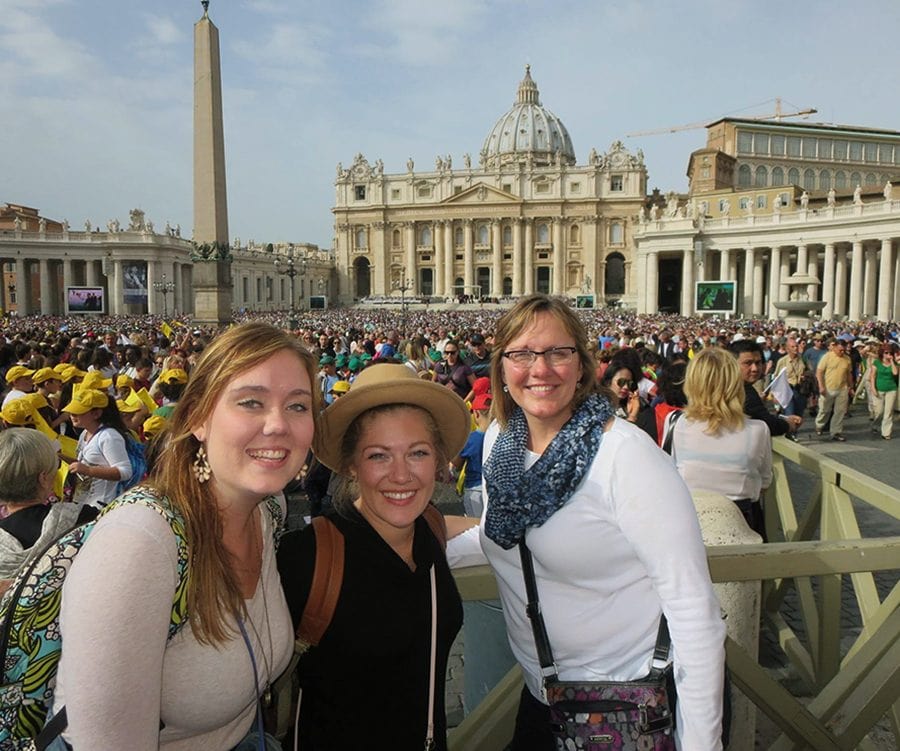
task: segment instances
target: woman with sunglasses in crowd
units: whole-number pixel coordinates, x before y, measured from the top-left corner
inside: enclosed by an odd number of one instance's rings
[[[458,341],[449,339],[444,346],[443,353],[443,360],[437,363],[432,372],[432,380],[452,390],[463,400],[469,393],[475,381],[475,375],[469,366],[462,362]]]
[[[634,348],[627,348],[619,351],[614,355],[605,371],[601,384],[609,388],[618,398],[615,408],[615,415],[635,424],[656,440],[655,416],[648,402],[641,398],[638,385],[643,377],[640,358]]]
[[[487,505],[480,527],[451,540],[447,551],[454,565],[477,563],[478,544],[495,572],[511,647],[525,677],[511,751],[550,751],[557,748],[531,624],[526,613],[527,599],[520,543],[530,552],[540,604],[559,677],[562,681],[633,680],[648,675],[662,613],[668,621],[678,696],[676,734],[679,748],[703,751],[721,749],[725,628],[711,583],[697,516],[689,492],[669,458],[626,419],[617,418],[615,396],[598,387],[583,325],[565,300],[535,294],[521,299],[497,324],[491,372],[494,422],[485,434],[483,471]],[[624,365],[610,366],[611,380],[638,376]]]

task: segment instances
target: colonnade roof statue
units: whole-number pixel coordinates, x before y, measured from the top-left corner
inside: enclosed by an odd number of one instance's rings
[[[574,165],[576,161],[574,150],[568,131],[559,118],[541,105],[538,88],[530,73],[530,65],[526,65],[525,78],[519,83],[516,101],[510,110],[500,117],[487,136],[480,154],[481,167],[495,168],[508,163],[531,162],[536,166],[559,165]]]

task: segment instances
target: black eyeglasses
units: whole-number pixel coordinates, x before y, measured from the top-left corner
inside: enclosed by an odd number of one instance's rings
[[[566,347],[555,347],[542,351],[536,351],[528,349],[508,351],[503,353],[503,357],[507,358],[512,364],[518,367],[527,368],[531,367],[536,361],[538,356],[543,356],[545,360],[551,367],[565,365],[571,362],[577,351],[577,347],[568,346]]]
[[[444,354],[448,355],[453,354],[457,354],[458,352],[458,350],[444,350]]]
[[[615,385],[619,388],[627,388],[631,390],[635,389],[635,382],[626,378],[619,378],[615,380]]]

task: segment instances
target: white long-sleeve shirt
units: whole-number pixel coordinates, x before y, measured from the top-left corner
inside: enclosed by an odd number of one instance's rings
[[[95,477],[80,477],[72,500],[98,507],[104,506],[116,498],[116,488],[119,482],[131,479],[132,469],[124,438],[118,431],[112,428],[104,427],[93,434],[90,440],[86,440],[86,431],[79,436],[77,448],[77,460],[92,466],[115,467],[119,473],[119,480],[107,480]]]
[[[529,529],[525,538],[533,557],[539,597],[554,657],[562,680],[628,680],[645,676],[649,671],[662,607],[669,624],[678,693],[677,740],[679,748],[700,751],[720,750],[725,628],[710,579],[696,513],[689,492],[668,458],[644,432],[618,418],[605,435],[589,471],[574,494],[543,526]],[[531,625],[526,613],[527,600],[518,549],[504,550],[485,537],[481,526],[480,544],[496,575],[512,650],[524,673],[527,686],[534,696],[540,698],[541,676]],[[476,563],[471,548],[472,530],[448,542],[448,558],[457,565]],[[499,432],[495,422],[486,433],[484,452],[486,462]],[[525,463],[530,467],[539,456],[530,453]]]

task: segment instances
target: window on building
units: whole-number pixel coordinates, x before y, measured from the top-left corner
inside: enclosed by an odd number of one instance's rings
[[[767,197],[764,193],[756,197],[756,207],[759,209],[765,209],[767,206]]]
[[[769,134],[756,133],[753,138],[753,153],[757,155],[768,155],[769,151]]]
[[[785,148],[785,138],[781,135],[772,135],[770,139],[770,153],[774,156],[783,156]]]
[[[464,245],[464,231],[462,227],[456,227],[454,235],[454,244],[456,247],[460,247]]]
[[[861,173],[857,172],[852,172],[850,176],[850,187],[854,188],[862,183]]]
[[[755,173],[755,180],[754,185],[757,187],[766,187],[768,178],[768,169],[764,166],[757,166]]]
[[[483,245],[489,245],[489,228],[487,224],[482,224],[478,226],[477,233],[477,240],[478,244]]]
[[[862,161],[862,143],[857,141],[851,141],[849,144],[849,159],[852,161]]]
[[[893,147],[884,143],[879,146],[879,161],[883,164],[891,164],[893,160]]]
[[[419,233],[419,238],[418,238],[420,246],[432,246],[432,231],[430,226],[426,225],[421,227]]]
[[[719,213],[720,212],[724,212],[729,203],[728,199],[719,199],[718,206]]]
[[[610,229],[609,234],[610,240],[610,244],[615,245],[620,245],[624,243],[624,228],[622,222],[615,221],[610,224]]]
[[[464,289],[464,281],[462,277],[457,277],[454,281],[454,292],[460,295],[465,294]],[[461,257],[457,259],[457,260],[461,260]]]
[[[772,186],[776,187],[784,185],[784,170],[780,167],[775,167],[772,171]]]
[[[364,228],[358,228],[355,235],[355,244],[356,248],[365,249],[367,246],[367,239],[366,232]]]
[[[512,184],[510,183],[503,183],[502,185],[502,189],[503,191],[508,193],[512,193]]]
[[[625,274],[624,257],[618,253],[613,253],[607,256],[606,263],[604,285],[604,294],[609,296],[625,294]]]
[[[542,244],[546,244],[550,242],[550,237],[549,226],[545,223],[540,223],[537,228],[537,243]]]
[[[507,276],[503,278],[502,288],[504,296],[512,296],[512,278]]]
[[[430,296],[434,294],[434,270],[431,268],[424,268],[420,270],[419,288],[421,293],[426,296]],[[424,256],[422,260],[426,260]]]
[[[845,172],[841,171],[837,171],[835,174],[835,189],[840,190],[846,189],[847,185]]]
[[[841,161],[847,159],[848,143],[846,140],[834,140],[833,157],[836,161]]]
[[[463,189],[463,185],[454,185],[453,191],[454,195],[459,194],[461,193]]]
[[[865,178],[865,182],[866,186],[873,186],[878,184],[877,178],[874,173],[867,173]]]
[[[817,139],[810,137],[802,137],[802,154],[804,158],[816,158],[816,151]]]
[[[392,239],[391,243],[393,248],[398,250],[401,246],[401,233],[399,229],[394,229],[392,232]]]
[[[751,204],[751,198],[747,196],[743,196],[739,198],[739,208],[742,210],[746,210]]]
[[[795,168],[791,168],[788,173],[788,185],[799,185],[800,181],[799,170]]]
[[[491,269],[488,267],[478,267],[476,270],[476,283],[480,290],[481,297],[489,297],[491,293]]]
[[[510,247],[512,244],[512,227],[508,226],[504,226],[502,236],[502,242],[504,247]]]
[[[781,205],[786,207],[792,204],[792,196],[788,193],[780,193],[779,196],[781,201]]]
[[[581,194],[581,182],[572,182],[570,185],[570,192],[574,194]]]
[[[745,131],[738,131],[737,146],[737,150],[739,154],[750,154],[752,151],[752,133]]]
[[[738,185],[742,187],[749,187],[751,184],[751,169],[749,165],[744,164],[739,167],[738,174]]]
[[[551,268],[544,266],[536,268],[536,291],[540,294],[551,294]]]
[[[829,170],[824,170],[820,173],[819,180],[819,186],[821,190],[826,191],[831,188],[831,174]]]
[[[869,163],[875,163],[877,160],[877,144],[873,143],[865,143],[865,161]]]
[[[366,196],[366,187],[363,185],[354,185],[354,192],[355,200],[365,200]]]
[[[820,138],[818,141],[818,157],[820,160],[825,159],[831,159],[832,157],[833,143],[831,139]]]
[[[808,169],[804,171],[803,184],[803,188],[808,191],[815,189],[816,179],[815,173],[812,169]]]
[[[417,188],[417,196],[422,198],[426,198],[431,197],[432,193],[432,187],[427,185],[422,185]]]
[[[535,183],[535,192],[541,194],[548,193],[550,189],[550,183],[546,182]]]
[[[569,233],[569,243],[572,245],[580,245],[581,240],[580,235],[580,228],[577,224],[573,224],[570,228]]]
[[[619,174],[615,174],[610,176],[610,192],[620,192],[624,190],[624,180],[623,175]]]
[[[787,155],[793,157],[800,157],[801,140],[800,137],[794,136],[789,136],[787,139]]]

